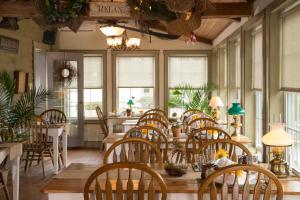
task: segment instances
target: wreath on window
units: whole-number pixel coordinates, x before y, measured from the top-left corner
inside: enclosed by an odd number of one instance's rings
[[[65,83],[68,87],[72,82],[72,81],[76,79],[77,77],[77,72],[76,68],[72,65],[70,61],[63,61],[62,65],[58,67],[58,69],[56,73],[56,76],[59,82]]]

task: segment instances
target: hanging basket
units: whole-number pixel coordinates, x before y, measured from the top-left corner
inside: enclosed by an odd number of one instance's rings
[[[167,7],[172,11],[182,13],[188,12],[192,10],[192,9],[196,4],[196,0],[165,0]]]
[[[176,20],[171,21],[167,23],[167,29],[168,33],[176,35],[185,35],[189,34],[199,28],[201,24],[201,15],[194,13],[196,14],[192,14],[191,17],[187,20],[183,18],[180,18]]]

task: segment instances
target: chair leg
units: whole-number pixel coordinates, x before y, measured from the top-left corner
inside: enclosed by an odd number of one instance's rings
[[[31,168],[32,164],[33,160],[34,162],[35,152],[34,151],[30,152],[32,153],[30,159],[29,168]]]
[[[8,189],[7,184],[4,179],[3,173],[0,173],[1,178],[0,176],[0,178],[3,185],[5,195],[7,200],[10,200],[9,192]]]
[[[28,151],[27,151],[25,163],[25,167],[24,171],[25,169],[25,173],[27,173],[28,166],[29,156],[30,152]]]
[[[53,154],[51,149],[50,147],[49,151],[51,159],[53,165],[54,167],[54,163]]]
[[[45,178],[46,177],[45,173],[44,164],[44,154],[45,153],[41,152],[41,157],[42,165],[43,177]]]
[[[60,158],[63,166],[65,165],[63,158],[62,151],[60,154]]]

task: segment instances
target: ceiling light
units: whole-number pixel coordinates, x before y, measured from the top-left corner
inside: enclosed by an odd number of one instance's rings
[[[104,27],[100,27],[100,31],[105,35],[108,37],[120,36],[121,35],[124,33],[125,29],[118,27],[110,26],[106,26]]]

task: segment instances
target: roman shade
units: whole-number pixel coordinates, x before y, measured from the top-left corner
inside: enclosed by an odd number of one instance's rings
[[[282,47],[281,54],[281,89],[288,91],[300,91],[300,36],[299,38],[300,30],[300,8],[284,15],[282,19],[282,40],[281,49]]]
[[[238,40],[236,41],[235,42],[235,84],[236,88],[241,88],[241,54],[240,41]]]
[[[84,88],[94,89],[103,87],[103,58],[100,56],[86,56],[88,57],[84,57]]]
[[[150,56],[142,57],[136,57],[118,56],[116,60],[117,87],[122,88],[141,88],[154,87],[155,79],[154,72],[155,74],[155,57]]]
[[[262,90],[263,86],[263,66],[262,43],[262,37],[263,35],[261,30],[260,30],[253,32],[252,37],[252,88],[256,90]]]
[[[174,88],[179,85],[182,84],[189,84],[197,89],[207,83],[207,57],[205,56],[170,56],[168,59],[168,87],[170,88]]]

